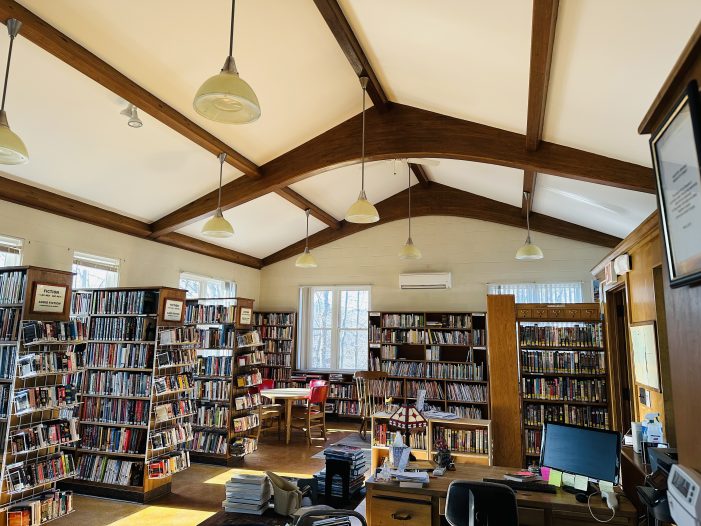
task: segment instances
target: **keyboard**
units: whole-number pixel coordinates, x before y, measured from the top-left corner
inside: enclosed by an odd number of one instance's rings
[[[508,486],[515,491],[533,492],[537,492],[555,494],[556,492],[556,487],[546,483],[540,482],[520,482],[501,479],[484,478],[483,481],[485,482],[503,484]]]

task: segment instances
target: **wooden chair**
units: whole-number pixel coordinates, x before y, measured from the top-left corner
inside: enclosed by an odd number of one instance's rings
[[[381,410],[385,407],[388,394],[387,387],[387,383],[388,373],[381,371],[357,371],[354,375],[354,379],[356,383],[358,402],[359,400],[359,413],[362,418],[359,433],[364,440],[367,435],[368,423],[372,415],[376,412]]]
[[[262,399],[259,408],[259,424],[256,436],[256,440],[259,440],[261,434],[269,430],[273,429],[273,421],[277,419],[278,441],[281,437],[282,422],[284,411],[282,404],[265,404]],[[258,392],[260,393],[265,390],[274,388],[274,380],[270,379],[264,379],[258,387]],[[270,421],[270,426],[264,427],[266,422]]]
[[[292,418],[291,427],[297,429],[301,429],[305,430],[308,445],[311,445],[311,428],[316,427],[321,427],[321,436],[326,442],[325,409],[325,405],[328,397],[329,385],[311,386],[309,396],[306,401],[306,406],[292,406]]]

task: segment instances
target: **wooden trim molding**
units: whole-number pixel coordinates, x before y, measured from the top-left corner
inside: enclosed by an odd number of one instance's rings
[[[600,273],[604,273],[604,267],[612,260],[620,255],[630,251],[634,247],[646,241],[649,237],[659,235],[659,215],[657,210],[656,210],[649,216],[625,238],[608,254],[591,270],[592,275],[596,276]]]
[[[323,222],[332,229],[336,229],[340,228],[339,221],[334,217],[290,188],[288,187],[276,190],[277,194],[285,199],[289,202],[303,210],[310,209],[310,215]]]
[[[423,187],[427,187],[431,184],[431,180],[425,167],[425,166],[419,164],[413,163],[409,163],[410,168],[419,182]]]
[[[258,166],[238,152],[193,122],[70,38],[21,5],[12,0],[0,0],[0,19],[3,23],[10,18],[16,18],[22,22],[21,36],[28,40],[124,99],[216,156],[223,152],[227,154],[227,162],[247,175],[256,176],[260,174]]]
[[[524,193],[528,192],[529,194],[530,207],[532,208],[533,199],[536,186],[537,172],[530,170],[524,170],[523,189]],[[528,205],[525,197],[522,193],[522,200],[521,215],[525,218],[527,214],[528,209]]]
[[[520,228],[525,227],[520,208],[433,182],[428,188],[418,188],[412,192],[412,217],[425,216],[450,216],[477,219]],[[408,190],[404,190],[376,204],[381,218],[379,222],[370,224],[357,224],[341,221],[338,231],[328,228],[309,236],[309,248],[315,248],[375,226],[406,218],[409,214],[406,206]],[[619,238],[561,220],[540,214],[534,213],[531,217],[531,230],[606,247],[612,247],[621,242]],[[275,253],[263,258],[262,262],[264,266],[298,255],[304,250],[305,241],[301,240]]]
[[[650,168],[543,141],[537,151],[529,152],[524,149],[525,135],[394,103],[389,111],[380,114],[373,106],[367,113],[366,159],[373,160],[419,157],[433,157],[475,161],[524,169],[616,187],[650,193],[655,191],[653,172]],[[253,178],[238,178],[222,187],[222,208],[228,209],[332,168],[359,162],[361,116],[357,115],[260,167],[263,177]],[[217,192],[212,191],[151,224],[155,237],[175,230],[204,217],[216,208]]]

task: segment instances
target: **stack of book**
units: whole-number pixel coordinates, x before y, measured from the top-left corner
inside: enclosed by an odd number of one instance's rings
[[[230,481],[226,482],[226,498],[222,503],[223,509],[227,512],[262,515],[268,509],[268,505],[271,495],[270,483],[265,475],[243,474],[233,474]]]
[[[324,454],[327,460],[341,460],[349,463],[350,475],[349,494],[353,494],[363,487],[364,475],[368,468],[366,464],[364,454],[362,449],[358,447],[339,444],[335,444],[324,450]],[[343,492],[341,477],[334,477],[332,481],[331,494],[334,497],[344,497]],[[320,494],[325,493],[326,485],[326,467],[313,476],[317,480],[318,490]]]

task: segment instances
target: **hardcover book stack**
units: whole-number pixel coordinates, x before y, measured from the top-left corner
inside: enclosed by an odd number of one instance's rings
[[[366,463],[363,450],[359,447],[336,444],[324,450],[324,454],[327,461],[332,460],[339,460],[349,463],[350,474],[349,493],[352,495],[363,487],[364,475],[369,467]],[[313,475],[317,482],[319,494],[325,493],[327,482],[331,482],[331,496],[344,498],[341,477],[334,477],[332,481],[327,481],[326,472],[326,467]]]
[[[252,514],[262,515],[268,509],[268,505],[271,495],[270,483],[265,475],[241,474],[234,474],[231,479],[226,484],[226,498],[222,503],[223,508],[226,512]]]

